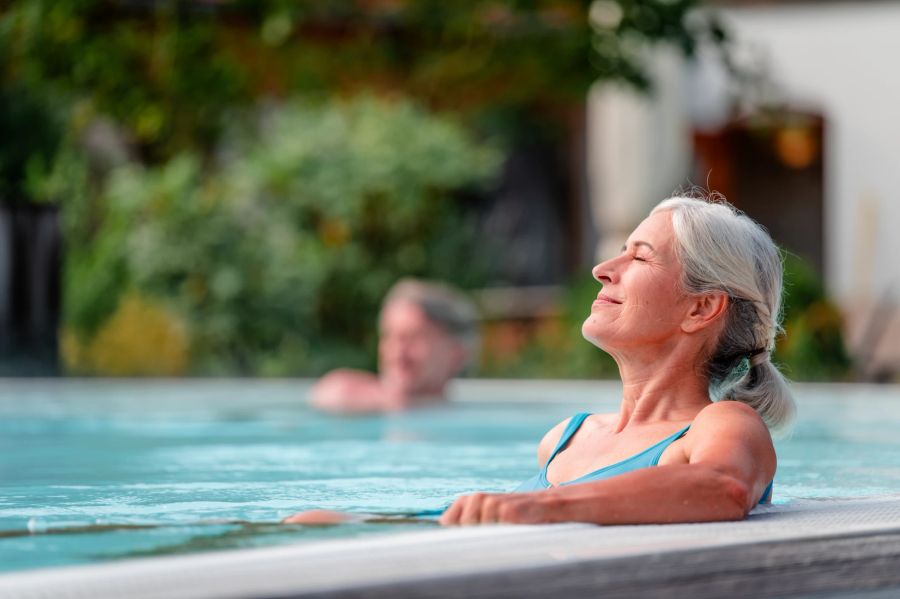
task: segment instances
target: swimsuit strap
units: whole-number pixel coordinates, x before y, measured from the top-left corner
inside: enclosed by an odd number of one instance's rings
[[[631,459],[647,453],[656,452],[651,462],[653,466],[658,465],[658,462],[665,450],[674,442],[682,438],[688,431],[691,425],[689,424],[680,430],[675,432],[670,436],[664,439],[632,457]]]
[[[582,412],[573,416],[564,430],[554,450],[544,466],[544,470],[548,469],[549,464],[564,447],[590,414],[587,412]]]
[[[772,498],[773,493],[774,479],[767,486],[762,495],[760,499],[759,504],[770,503]]]

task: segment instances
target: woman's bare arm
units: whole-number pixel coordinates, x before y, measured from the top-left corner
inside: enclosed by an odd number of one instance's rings
[[[475,494],[459,498],[440,519],[442,524],[471,524],[497,522],[522,523],[583,522],[614,524],[693,522],[742,519],[755,506],[775,472],[775,456],[768,430],[756,414],[745,405],[734,402],[721,402],[704,409],[697,417],[683,445],[687,463],[663,465],[639,470],[598,481],[554,488],[545,491],[507,494]]]

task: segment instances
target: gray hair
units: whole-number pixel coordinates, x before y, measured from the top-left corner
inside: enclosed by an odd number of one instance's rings
[[[671,211],[677,255],[683,268],[683,287],[689,293],[725,292],[729,298],[725,324],[705,367],[713,400],[728,399],[746,403],[757,411],[771,429],[786,429],[795,415],[795,403],[786,379],[768,357],[780,332],[783,274],[783,265],[778,248],[764,228],[726,202],[674,197],[661,202],[651,213]]]
[[[382,309],[390,303],[399,300],[411,302],[421,308],[428,319],[437,325],[460,343],[467,351],[467,365],[471,364],[477,356],[480,344],[478,312],[473,302],[462,293],[442,283],[407,278],[399,281],[388,291],[382,305]]]

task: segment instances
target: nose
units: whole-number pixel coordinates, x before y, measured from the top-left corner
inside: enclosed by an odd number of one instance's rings
[[[599,282],[605,284],[610,283],[614,283],[614,279],[617,279],[617,273],[615,267],[615,258],[600,263],[593,267],[592,271],[592,276]]]

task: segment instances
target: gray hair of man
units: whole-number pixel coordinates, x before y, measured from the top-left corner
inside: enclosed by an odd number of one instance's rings
[[[710,396],[714,401],[725,399],[743,402],[755,409],[771,429],[785,431],[789,426],[797,409],[787,380],[769,358],[781,329],[781,313],[783,278],[783,264],[778,248],[764,228],[722,199],[708,200],[674,196],[658,204],[650,214],[671,211],[677,255],[683,268],[683,287],[689,293],[725,292],[729,298],[726,319],[718,341],[705,366],[710,386]]]
[[[382,310],[390,303],[396,301],[408,301],[420,307],[428,319],[437,325],[460,343],[466,351],[466,369],[477,360],[480,347],[479,316],[474,303],[461,292],[447,285],[436,282],[410,278],[399,280],[388,292],[382,302]]]

